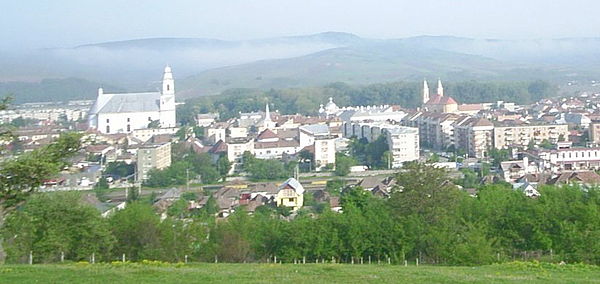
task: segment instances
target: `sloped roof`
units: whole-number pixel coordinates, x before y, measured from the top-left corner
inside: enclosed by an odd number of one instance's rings
[[[281,148],[294,147],[299,147],[299,142],[295,140],[278,140],[280,141],[264,142],[257,142],[254,144],[254,148],[257,149]]]
[[[275,138],[279,138],[274,132],[269,129],[266,129],[260,133],[257,138],[257,140],[271,139]]]
[[[565,183],[572,183],[595,184],[600,184],[600,175],[592,171],[582,171],[580,172],[565,172],[556,177],[550,181],[550,184]]]
[[[472,122],[472,126],[494,126],[494,124],[489,120],[485,118],[477,118]]]
[[[159,111],[160,92],[147,92],[145,93],[134,93],[112,94],[104,94],[104,96],[111,96],[108,101],[97,113],[114,113],[137,112],[148,112]]]
[[[289,179],[285,181],[282,185],[279,186],[278,190],[282,190],[287,188],[291,188],[292,189],[298,194],[303,194],[304,192],[304,188],[300,183],[299,181],[294,178],[289,178]]]
[[[460,104],[462,105],[458,105],[458,110],[463,111],[468,111],[483,110],[484,108],[483,104]]]
[[[426,105],[437,105],[441,104],[442,105],[457,104],[457,103],[452,97],[448,96],[444,96],[437,94],[433,96],[426,102]]]
[[[211,153],[218,153],[227,152],[227,144],[221,140],[220,140],[208,151]]]

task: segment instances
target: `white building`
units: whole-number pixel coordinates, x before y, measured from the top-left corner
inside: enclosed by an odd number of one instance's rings
[[[577,170],[600,169],[600,147],[593,147],[589,148],[572,148],[540,151],[538,155],[541,161],[541,168],[551,170],[555,172],[562,170]]]
[[[401,167],[403,162],[418,160],[420,148],[419,143],[419,130],[418,128],[395,125],[387,123],[374,123],[346,122],[343,127],[344,133],[344,137],[348,138],[355,137],[359,139],[364,138],[370,142],[374,141],[382,134],[386,134],[389,150],[393,156],[391,167],[396,168]]]
[[[387,141],[392,157],[391,168],[397,168],[401,167],[403,162],[419,160],[419,133],[418,128],[405,127],[398,126],[384,128],[384,132],[386,133]]]
[[[157,122],[161,128],[172,128],[176,126],[176,115],[174,81],[171,68],[167,66],[164,71],[161,92],[126,93],[114,94],[110,94],[104,93],[101,87],[98,91],[98,98],[89,111],[89,127],[95,129],[102,133],[130,133],[134,130],[148,128],[151,122]]]

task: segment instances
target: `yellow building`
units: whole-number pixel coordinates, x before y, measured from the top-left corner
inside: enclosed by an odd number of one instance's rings
[[[290,178],[283,183],[278,189],[276,197],[276,202],[278,207],[289,207],[293,211],[300,209],[303,205],[303,195],[305,190],[298,180],[294,178]]]

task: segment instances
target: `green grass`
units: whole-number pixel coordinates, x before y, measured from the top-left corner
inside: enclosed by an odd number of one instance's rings
[[[49,265],[10,265],[0,266],[0,283],[207,283],[412,283],[581,283],[600,283],[600,267],[583,265],[557,265],[533,263],[515,263],[474,267],[424,266],[362,265],[336,264],[193,264],[186,265],[177,264],[98,264],[92,265],[79,264]]]

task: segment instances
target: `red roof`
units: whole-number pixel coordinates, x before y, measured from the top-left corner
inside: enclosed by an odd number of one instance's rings
[[[209,152],[214,153],[220,153],[227,152],[227,147],[226,143],[221,140],[219,140],[209,151]]]
[[[440,104],[444,105],[453,104],[457,104],[457,103],[452,97],[448,96],[444,96],[437,94],[436,94],[427,101],[426,105],[435,105]]]
[[[257,140],[262,140],[267,139],[278,138],[278,137],[274,132],[269,129],[266,129],[258,135]]]

